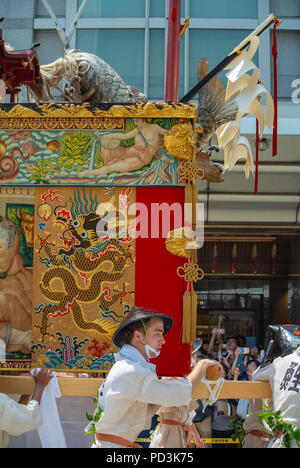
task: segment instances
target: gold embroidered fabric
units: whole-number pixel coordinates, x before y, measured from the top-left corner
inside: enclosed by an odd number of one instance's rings
[[[71,188],[44,188],[36,188],[35,201],[35,227],[34,266],[33,321],[33,362],[35,366],[76,371],[108,371],[113,363],[113,347],[111,341],[112,335],[127,312],[134,305],[135,273],[135,242],[129,234],[129,221],[124,214],[128,202],[135,202],[135,188],[129,188]],[[127,199],[122,198],[126,191]]]

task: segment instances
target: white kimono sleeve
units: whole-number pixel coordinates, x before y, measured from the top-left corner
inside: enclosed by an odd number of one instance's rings
[[[270,381],[274,378],[275,374],[275,363],[279,361],[277,360],[282,358],[278,358],[270,364],[265,367],[262,368],[260,367],[254,372],[253,377],[253,381],[261,380],[262,381]]]
[[[17,436],[29,431],[36,429],[40,425],[42,424],[42,419],[38,402],[34,400],[30,401],[27,406],[19,404],[4,394],[0,394],[0,430],[5,432],[11,436]]]
[[[165,378],[159,379],[153,374],[147,376],[142,385],[138,399],[142,402],[152,404],[163,406],[183,406],[188,405],[191,399],[192,387],[191,382],[187,379],[173,379]]]

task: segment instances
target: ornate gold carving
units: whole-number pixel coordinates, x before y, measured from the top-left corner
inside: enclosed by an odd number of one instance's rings
[[[191,161],[181,161],[180,164],[177,169],[177,172],[179,176],[179,183],[181,184],[196,183],[196,181],[199,176],[202,180],[204,176],[204,172],[195,162]]]
[[[124,127],[124,118],[128,117],[135,118],[173,118],[196,119],[197,110],[195,105],[176,104],[170,105],[163,103],[157,103],[147,102],[134,105],[115,105],[105,110],[98,107],[91,107],[88,103],[78,104],[46,104],[38,106],[34,109],[17,104],[7,111],[0,106],[0,129],[8,129],[12,128],[17,129],[78,129],[120,129]]]
[[[40,117],[39,113],[30,108],[24,107],[18,104],[14,106],[8,112],[4,111],[0,105],[0,118],[4,117],[7,118],[12,117],[16,118],[16,117],[20,118],[24,118],[28,117],[32,118],[33,117]]]
[[[188,161],[193,160],[195,156],[196,140],[195,134],[192,125],[189,123],[184,123],[173,126],[170,130],[164,137],[164,143],[167,150],[169,154],[170,154],[178,159]]]
[[[191,255],[189,252],[190,249],[194,247],[194,244],[196,240],[196,235],[189,227],[185,226],[185,227],[178,228],[169,232],[168,236],[165,241],[166,249],[173,255],[189,258]]]
[[[143,117],[172,118],[185,118],[196,119],[197,114],[197,110],[195,104],[187,105],[179,103],[170,105],[165,103],[156,103],[148,102],[146,103],[139,103],[133,106],[113,106],[109,109],[109,113],[117,116],[130,117]],[[98,108],[97,112],[101,111]]]

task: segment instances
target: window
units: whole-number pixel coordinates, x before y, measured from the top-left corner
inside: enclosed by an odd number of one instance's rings
[[[41,65],[48,64],[63,56],[63,44],[61,40],[56,31],[50,30],[42,30],[38,31],[35,31],[34,42],[40,42],[40,46],[38,47],[37,51]]]
[[[274,12],[277,16],[282,18],[284,17],[288,18],[289,17],[300,17],[300,2],[297,0],[270,0],[270,11]]]
[[[52,1],[48,2],[50,6],[54,12],[56,16],[61,16],[59,17],[65,16],[66,6],[66,0],[50,0]],[[36,2],[36,17],[45,17],[49,18],[49,13],[48,11],[41,0],[40,0]]]
[[[257,0],[249,0],[245,1],[237,0],[222,0],[224,1],[216,0],[204,1],[194,0],[190,0],[190,12],[189,12],[192,17],[203,18],[257,18],[258,16]]]
[[[155,30],[150,30],[150,49],[149,72],[149,99],[154,100],[161,100],[164,95],[164,89],[165,59],[164,48],[165,34],[164,30],[157,30],[153,29]]]
[[[162,0],[151,0],[150,3],[150,16],[153,17],[165,17],[165,2]]]
[[[294,90],[292,85],[294,80],[300,79],[300,61],[299,57],[300,45],[300,32],[296,31],[281,31],[278,28],[277,33],[277,43],[278,57],[277,62],[278,84],[278,97],[282,100],[291,101],[291,97]],[[272,62],[271,68],[272,84],[272,91],[274,86],[273,82],[274,80],[273,67],[273,59]],[[272,32],[271,34],[271,46],[273,41]]]
[[[83,51],[92,53],[97,55],[111,65],[127,85],[132,85],[138,87],[143,93],[144,81],[144,30],[136,29],[137,30],[114,29],[107,29],[103,30],[77,30],[77,48]]]
[[[198,82],[197,75],[198,62],[203,56],[207,59],[209,72],[221,61],[245,38],[249,35],[251,31],[245,30],[190,30],[190,58],[189,62],[190,70],[190,89]],[[220,75],[220,80],[225,83],[226,79],[224,70]],[[253,61],[257,64],[257,53]]]
[[[97,17],[104,18],[119,18],[134,17],[143,18],[145,15],[145,2],[141,0],[88,0],[83,10],[81,17],[84,18],[93,18]],[[82,0],[77,0],[77,9],[79,9],[82,2]]]

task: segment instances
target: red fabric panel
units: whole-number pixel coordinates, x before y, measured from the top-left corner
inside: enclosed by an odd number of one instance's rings
[[[148,238],[136,238],[135,305],[149,308],[161,313],[166,313],[174,318],[174,324],[171,330],[165,336],[166,342],[162,349],[161,355],[152,362],[157,365],[157,372],[159,376],[182,376],[190,371],[190,345],[181,344],[182,328],[182,299],[186,286],[185,281],[177,276],[176,270],[186,262],[185,258],[172,255],[166,250],[165,241],[160,232],[160,238],[151,238],[150,233]],[[148,220],[149,234],[151,229],[151,203],[167,203],[171,205],[175,203],[181,203],[183,213],[184,197],[184,189],[180,187],[137,187],[136,192],[136,202],[146,204],[148,212]],[[171,230],[182,225],[174,225],[174,220],[171,216]]]

